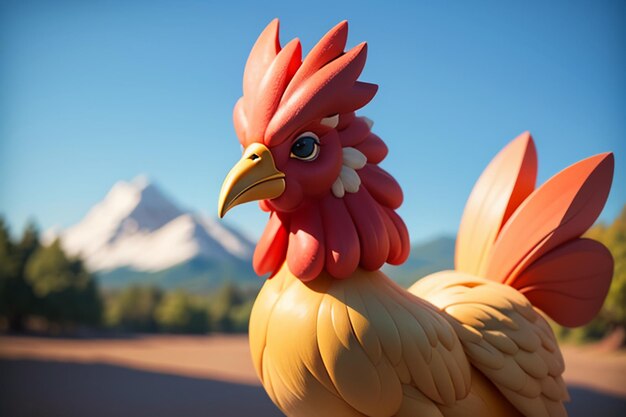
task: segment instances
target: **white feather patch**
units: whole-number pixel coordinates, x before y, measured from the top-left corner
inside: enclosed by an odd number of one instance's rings
[[[333,195],[334,195],[338,198],[342,198],[345,194],[345,190],[342,182],[340,178],[337,178],[333,184],[331,188]]]
[[[340,115],[336,114],[333,116],[327,117],[322,119],[320,123],[328,127],[333,128],[333,129],[337,127],[339,120],[339,116]]]
[[[345,165],[356,170],[364,167],[367,161],[367,159],[364,154],[355,148],[351,147],[347,147],[342,149],[343,155],[343,165]]]
[[[369,128],[371,130],[374,124],[373,120],[372,120],[367,117],[362,117],[362,118],[365,122]]]
[[[361,182],[360,178],[354,169],[347,166],[343,164],[340,174],[339,178],[340,178],[346,191],[352,193],[356,193],[359,189]]]
[[[355,148],[347,147],[342,149],[343,157],[343,164],[339,176],[333,184],[331,189],[333,194],[338,198],[344,197],[345,193],[354,193],[358,192],[361,182],[360,178],[356,170],[363,168],[367,162],[366,156],[361,152]]]

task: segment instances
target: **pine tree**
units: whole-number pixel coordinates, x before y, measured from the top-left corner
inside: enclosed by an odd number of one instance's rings
[[[24,265],[32,253],[39,245],[37,232],[34,224],[30,223],[26,229],[20,242],[16,246],[11,240],[10,233],[3,220],[0,218],[0,314],[8,318],[10,330],[15,331],[22,331],[24,318],[33,313],[35,309],[33,292],[29,284],[24,278]]]
[[[621,327],[626,329],[626,206],[624,206],[621,213],[610,226],[599,228],[597,239],[604,243],[611,252],[614,259],[614,273],[612,283],[601,313],[601,317],[605,318],[611,325]]]
[[[232,332],[237,330],[236,325],[231,314],[232,310],[245,302],[244,298],[239,288],[230,281],[226,281],[223,285],[212,298],[209,310],[212,321],[212,327],[216,330],[222,332]]]
[[[25,266],[25,275],[27,282],[31,285],[38,304],[38,313],[44,316],[51,322],[63,324],[99,324],[101,316],[102,305],[94,277],[89,273],[79,259],[68,258],[63,251],[58,239],[49,246],[38,247],[28,259]]]
[[[155,317],[161,329],[172,332],[206,333],[208,330],[208,315],[206,311],[198,306],[194,301],[191,296],[182,290],[169,292],[163,299],[156,310]]]
[[[123,289],[118,295],[111,297],[107,313],[107,320],[108,324],[116,327],[120,327],[126,330],[152,332],[157,330],[158,328],[155,316],[155,312],[163,296],[162,291],[155,287],[143,287],[135,285]]]

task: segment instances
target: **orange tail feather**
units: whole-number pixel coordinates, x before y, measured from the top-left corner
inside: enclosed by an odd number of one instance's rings
[[[533,191],[536,175],[536,152],[531,136],[526,133],[517,138],[501,151],[488,166],[473,189],[465,209],[458,235],[455,263],[457,270],[489,278],[512,286],[520,291],[535,305],[560,324],[573,327],[587,323],[597,314],[606,296],[613,275],[613,260],[609,251],[601,244],[593,240],[580,238],[599,216],[608,196],[612,181],[614,160],[611,153],[600,154],[581,161],[563,170]]]

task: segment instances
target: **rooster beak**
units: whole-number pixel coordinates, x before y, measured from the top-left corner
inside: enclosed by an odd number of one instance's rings
[[[276,198],[284,192],[285,187],[284,174],[276,168],[272,154],[267,147],[259,143],[253,143],[246,148],[241,158],[226,176],[221,189],[218,205],[218,214],[221,219],[229,209],[237,205],[251,201]]]

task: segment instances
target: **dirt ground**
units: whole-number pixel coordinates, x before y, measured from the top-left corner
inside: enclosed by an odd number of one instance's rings
[[[195,337],[187,336],[142,336],[112,339],[70,339],[23,337],[0,337],[0,416],[13,417],[53,417],[114,416],[118,417],[213,416],[219,417],[240,416],[280,416],[278,409],[272,404],[259,384],[250,360],[246,336],[220,336]],[[568,405],[569,416],[626,416],[626,351],[610,352],[566,346],[563,350],[567,367],[565,374],[572,400]]]

